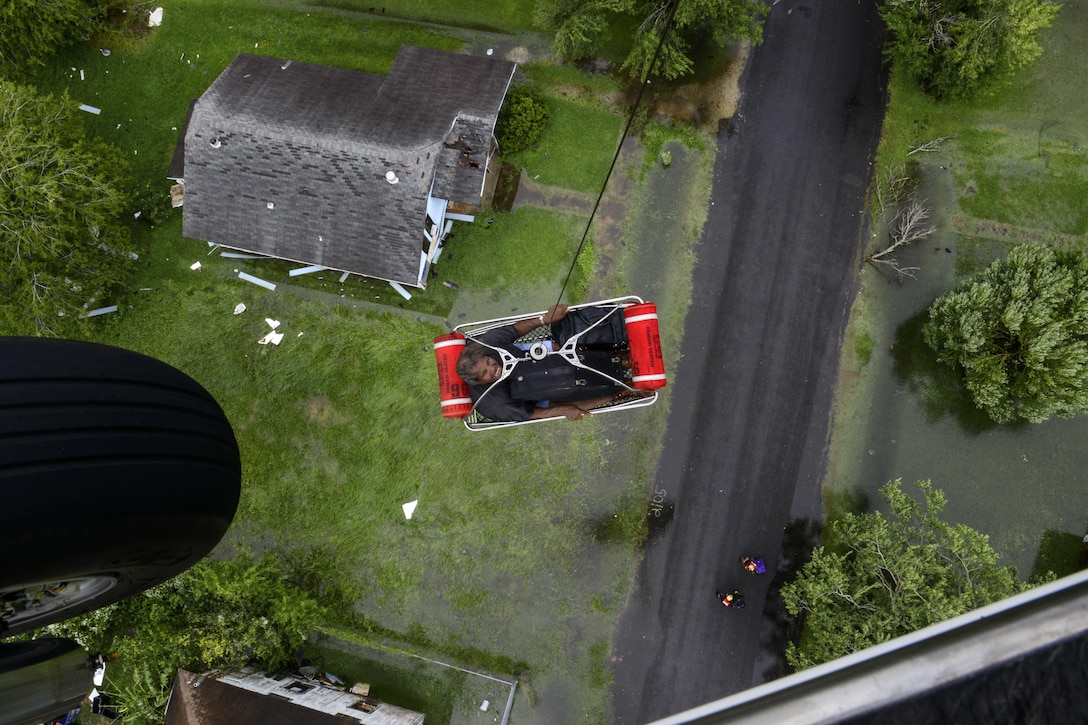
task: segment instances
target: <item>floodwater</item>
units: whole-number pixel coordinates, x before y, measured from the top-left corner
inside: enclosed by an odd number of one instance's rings
[[[968,252],[957,249],[956,237],[938,211],[932,219],[940,231],[898,255],[903,265],[918,266],[917,279],[897,279],[869,265],[863,266],[863,304],[853,312],[873,340],[871,361],[858,371],[854,351],[846,348],[824,492],[829,505],[850,510],[886,508],[876,491],[889,480],[902,478],[905,484],[928,478],[948,496],[944,520],[966,524],[986,534],[1004,563],[1016,565],[1022,580],[1032,575],[1043,540],[1062,539],[1067,550],[1074,536],[1073,550],[1088,528],[1088,491],[1084,442],[1088,436],[1088,415],[1069,419],[1054,418],[1042,424],[995,425],[973,404],[952,368],[935,363],[935,355],[920,337],[926,310],[936,297],[956,284],[954,272],[957,257]],[[951,180],[937,163],[927,166],[921,198],[955,198],[942,194]],[[984,247],[969,253],[991,258],[1001,250]]]

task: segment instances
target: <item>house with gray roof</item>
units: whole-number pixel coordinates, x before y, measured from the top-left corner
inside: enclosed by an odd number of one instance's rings
[[[183,235],[225,247],[422,288],[454,220],[471,221],[482,203],[489,164],[496,149],[494,127],[516,66],[507,61],[403,45],[387,76],[240,53],[192,107],[183,137],[182,168],[172,173],[184,184]]]

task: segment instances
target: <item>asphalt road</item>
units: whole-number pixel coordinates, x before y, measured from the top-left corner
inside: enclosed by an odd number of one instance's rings
[[[651,512],[651,530],[633,594],[623,614],[613,645],[613,714],[616,723],[641,724],[729,695],[785,673],[782,663],[787,621],[773,592],[814,542],[822,514],[819,487],[824,470],[829,418],[842,335],[857,286],[861,240],[867,224],[864,201],[885,107],[880,48],[881,25],[872,0],[779,0],[769,12],[763,44],[754,49],[741,82],[742,98],[735,117],[720,128],[711,207],[698,252],[693,301],[686,320],[681,362],[670,381],[671,414],[655,485],[661,508]],[[715,590],[739,588],[748,598],[745,610],[726,610],[714,599]],[[741,553],[764,556],[771,571],[759,578],[742,571],[737,560]]]

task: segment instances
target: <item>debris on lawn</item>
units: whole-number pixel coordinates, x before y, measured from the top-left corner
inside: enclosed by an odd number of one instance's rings
[[[149,13],[149,18],[148,23],[149,27],[156,27],[161,26],[164,12],[162,7],[157,7]]]
[[[298,268],[289,270],[288,274],[292,277],[322,271],[328,268],[320,265],[312,265],[306,267]]]
[[[274,345],[279,345],[285,334],[271,331],[258,341],[258,344],[265,345],[270,343]]]
[[[238,315],[242,313],[247,309],[245,303],[238,303],[234,309],[234,315]]]
[[[390,281],[389,284],[396,291],[406,300],[410,300],[412,296],[403,286],[396,282]]]
[[[258,344],[266,345],[270,343],[278,346],[284,337],[284,333],[275,331],[281,325],[280,321],[270,318],[265,318],[265,322],[270,326],[271,330],[262,338],[258,340]]]
[[[406,519],[410,520],[418,504],[418,499],[401,505]]]
[[[276,289],[276,284],[256,277],[243,272],[239,272],[238,275],[240,279],[244,280],[273,291]]]
[[[101,115],[101,109],[96,107],[91,106],[86,104],[80,104],[79,109],[92,114],[97,115]]]
[[[190,269],[194,271],[201,271],[202,267],[201,262],[197,261],[190,266]]]
[[[117,304],[99,308],[86,312],[83,316],[87,318],[98,316],[104,314],[115,312],[118,310]]]

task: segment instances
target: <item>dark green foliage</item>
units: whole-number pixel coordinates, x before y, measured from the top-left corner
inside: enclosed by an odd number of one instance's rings
[[[7,0],[0,3],[0,73],[9,73],[29,64],[42,65],[44,60],[54,54],[58,49],[90,32],[101,13],[101,3],[96,0]]]
[[[140,221],[153,225],[162,223],[174,216],[180,215],[180,210],[175,211],[171,204],[167,183],[163,181],[147,181],[141,184],[137,184],[133,196],[134,216],[138,211]]]
[[[556,52],[563,57],[576,60],[591,56],[599,48],[600,39],[607,33],[609,13],[617,11],[620,3],[608,2],[584,2],[580,0],[544,0],[538,4],[535,12],[537,23],[554,33],[553,40]]]
[[[246,554],[224,561],[204,560],[172,580],[124,601],[49,628],[54,635],[74,638],[91,651],[116,653],[116,662],[107,668],[106,689],[134,721],[159,722],[174,675],[179,667],[200,671],[215,668],[233,669],[252,662],[270,670],[283,666],[328,614],[315,593],[298,586],[321,575],[315,571],[295,571],[268,552],[258,559]]]
[[[663,0],[541,0],[537,7],[537,21],[554,35],[557,52],[568,59],[577,60],[589,57],[597,51],[612,25],[622,18],[632,19],[638,26],[622,68],[631,76],[641,78],[645,73],[660,43],[668,22],[673,1]],[[695,39],[709,38],[722,47],[730,42],[746,39],[758,42],[762,39],[761,21],[767,6],[757,0],[674,0],[679,3],[672,26],[666,38],[653,74],[673,79],[692,73],[694,67],[690,54]]]
[[[891,0],[881,5],[881,14],[892,32],[893,39],[886,47],[886,54],[919,80],[929,93],[940,99],[969,97],[1033,63],[1043,51],[1038,43],[1040,31],[1049,26],[1061,7],[1051,0]]]
[[[1068,417],[1088,409],[1088,258],[1081,252],[1059,251],[1049,247],[1024,245],[1014,248],[1007,258],[997,261],[959,290],[944,294],[933,303],[923,333],[926,341],[937,353],[939,360],[963,371],[965,383],[976,404],[998,424],[1021,420],[1040,423],[1053,415]]]
[[[128,228],[119,221],[127,203],[123,190],[126,165],[117,148],[85,138],[78,108],[66,97],[38,96],[33,89],[0,81],[0,241],[4,259],[0,271],[0,330],[6,334],[58,335],[87,309],[107,304],[109,292],[124,280],[136,261]]]
[[[512,88],[505,102],[496,125],[496,135],[502,154],[512,154],[530,147],[537,142],[547,127],[550,117],[546,101],[533,89],[523,86]]]
[[[801,646],[789,645],[787,659],[796,669],[813,666],[889,640],[1018,593],[1022,589],[1013,567],[997,565],[998,555],[991,547],[987,536],[964,525],[952,525],[938,518],[947,500],[929,481],[916,482],[925,499],[922,504],[900,489],[900,480],[887,483],[880,492],[891,508],[889,516],[879,512],[858,514],[850,513],[832,523],[828,545],[817,548],[794,580],[781,589],[789,613],[804,618],[804,633]]]

